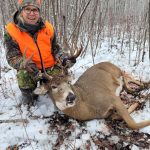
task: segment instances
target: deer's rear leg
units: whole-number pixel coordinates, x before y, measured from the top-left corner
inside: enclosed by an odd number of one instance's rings
[[[124,87],[127,92],[131,93],[140,91],[144,89],[144,87],[145,87],[143,82],[136,80],[132,77],[126,74],[124,74],[124,83],[125,83]],[[134,83],[132,84],[139,86],[136,88],[132,88],[130,85],[130,83]]]
[[[137,129],[145,127],[150,125],[150,120],[145,121],[137,123],[136,123],[130,115],[129,113],[122,102],[119,98],[120,97],[117,97],[115,102],[114,105],[115,108],[117,112],[126,123],[127,123],[128,127],[132,128],[133,129]]]
[[[127,109],[130,115],[139,105],[139,103],[135,103],[133,104]],[[113,113],[111,117],[112,119],[113,120],[121,120],[123,118],[116,113],[114,113],[114,115]]]

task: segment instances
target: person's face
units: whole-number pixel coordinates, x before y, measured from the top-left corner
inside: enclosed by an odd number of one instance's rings
[[[25,23],[35,25],[39,19],[40,15],[39,9],[37,7],[31,6],[27,6],[23,8],[22,12],[22,16],[25,22]]]

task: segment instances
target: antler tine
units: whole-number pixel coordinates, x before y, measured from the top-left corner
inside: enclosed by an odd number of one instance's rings
[[[23,60],[27,59],[26,58],[27,47],[26,49],[25,47],[23,55]]]
[[[42,78],[48,79],[46,80],[50,81],[54,78],[51,76],[47,74],[49,73],[47,73],[43,63],[43,62],[42,60],[43,68]]]
[[[32,55],[30,57],[26,58],[27,48],[25,48],[23,55],[22,61],[20,65],[20,69],[24,69],[31,60],[32,60],[34,53],[32,53]]]
[[[27,60],[25,61],[28,62],[32,60],[34,53],[34,51],[30,57],[26,58],[27,48],[25,48],[23,56],[23,61]]]
[[[46,71],[42,73],[43,72],[39,71],[38,76],[40,79],[45,79],[49,81],[50,81],[54,78],[52,76],[48,75]]]
[[[76,58],[80,55],[83,49],[82,43],[80,49],[76,48],[75,53],[74,51],[73,57]]]
[[[65,47],[68,51],[69,48],[70,55],[74,54],[72,52],[72,48],[67,41],[67,39],[65,38],[63,39]]]
[[[43,75],[43,77],[47,79],[48,81],[52,81],[53,77],[47,74],[47,72],[44,72]]]
[[[70,57],[72,57],[77,58],[81,53],[83,49],[82,43],[80,49],[76,48],[78,47],[76,45],[75,47],[74,49],[73,47],[72,45],[72,49],[66,39],[64,37],[64,41],[65,47],[68,47],[69,49]],[[74,51],[73,53],[73,48],[74,50]]]

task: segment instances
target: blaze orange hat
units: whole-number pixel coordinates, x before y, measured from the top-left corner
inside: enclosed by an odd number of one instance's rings
[[[21,9],[26,6],[31,5],[37,7],[39,10],[41,7],[42,0],[18,0],[18,5],[20,10]]]

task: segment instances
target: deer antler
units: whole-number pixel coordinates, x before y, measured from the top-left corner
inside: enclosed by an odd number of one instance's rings
[[[76,45],[75,49],[73,46],[71,47],[65,38],[63,39],[64,41],[65,48],[68,48],[69,50],[69,54],[70,52],[69,57],[70,58],[77,58],[81,53],[83,49],[82,43],[79,49]],[[74,52],[73,53],[73,51],[74,51]]]
[[[25,48],[23,56],[22,61],[20,64],[20,68],[19,66],[20,69],[25,69],[26,67],[29,63],[30,61],[31,63],[34,53],[32,53],[32,55],[28,58],[26,58],[26,56],[27,48]]]
[[[53,77],[49,75],[48,75],[46,71],[45,70],[42,74],[42,78],[47,80],[50,81],[54,78]]]
[[[81,53],[83,49],[82,43],[81,46],[79,49],[77,47],[76,50],[75,49],[74,53],[71,57],[75,58],[79,57],[79,56]]]

